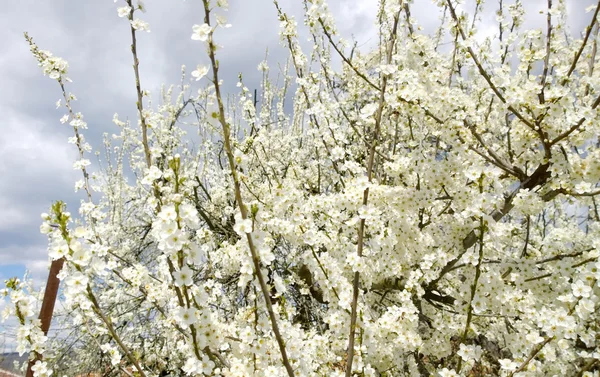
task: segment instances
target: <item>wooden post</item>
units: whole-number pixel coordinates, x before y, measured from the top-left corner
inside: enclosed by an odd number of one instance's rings
[[[60,282],[57,276],[61,270],[65,260],[62,258],[57,260],[52,261],[44,294],[42,305],[40,312],[39,318],[41,321],[41,329],[45,335],[47,335],[51,322]],[[35,362],[42,359],[42,355],[36,354],[35,358],[29,361],[26,377],[33,377],[33,372],[31,368],[34,366]]]

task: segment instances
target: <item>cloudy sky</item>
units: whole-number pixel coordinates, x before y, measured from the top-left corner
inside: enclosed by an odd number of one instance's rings
[[[116,8],[124,5],[124,1],[96,0],[20,0],[3,2],[0,14],[0,35],[3,49],[0,58],[0,136],[0,283],[10,276],[22,276],[26,268],[40,285],[46,280],[48,264],[45,236],[39,234],[40,214],[46,211],[53,200],[65,200],[72,212],[76,212],[79,196],[73,192],[73,183],[80,178],[80,172],[71,169],[77,154],[74,146],[66,143],[73,130],[58,122],[64,111],[54,107],[61,94],[56,82],[42,75],[22,35],[26,30],[39,46],[69,61],[72,82],[67,88],[79,98],[73,107],[84,114],[90,128],[84,134],[94,147],[100,147],[101,134],[118,132],[111,120],[114,113],[134,118],[136,97],[131,63],[129,26],[125,19],[118,18]],[[151,33],[137,33],[142,87],[158,94],[161,83],[176,84],[180,82],[181,64],[191,68],[208,62],[200,43],[190,39],[193,24],[202,24],[203,13],[200,0],[145,0],[148,12],[139,16],[150,24]],[[226,91],[234,92],[238,73],[242,72],[247,86],[252,89],[259,87],[260,74],[256,68],[268,48],[270,65],[285,61],[286,53],[279,44],[276,10],[271,0],[230,0],[230,9],[226,16],[233,27],[225,30],[220,29],[216,37],[218,43],[224,47],[219,54]],[[355,38],[363,48],[376,42],[375,16],[377,0],[329,0],[330,5],[341,33],[348,39]],[[428,33],[438,24],[438,14],[430,0],[414,0],[412,14]],[[595,0],[567,0],[573,34],[577,35],[588,24],[590,16],[583,10]],[[543,27],[544,17],[537,12],[544,8],[547,0],[523,0],[530,14],[528,21],[531,27]],[[498,1],[488,0],[481,29],[484,34],[495,32],[494,12]],[[302,6],[300,0],[280,0],[281,6],[302,24]],[[0,300],[0,309],[6,304]]]

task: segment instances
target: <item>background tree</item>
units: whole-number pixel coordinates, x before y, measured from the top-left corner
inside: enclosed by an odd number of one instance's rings
[[[452,0],[438,2],[444,22],[434,36],[422,35],[411,16],[409,1],[380,1],[378,16],[379,43],[371,52],[353,49],[339,36],[325,1],[306,1],[305,22],[313,42],[310,54],[302,51],[294,18],[275,2],[281,24],[281,41],[290,50],[289,64],[279,72],[284,85],[274,85],[267,61],[258,66],[264,73],[261,107],[239,77],[240,92],[234,100],[225,101],[220,78],[216,37],[227,24],[222,14],[228,2],[203,0],[203,23],[192,27],[192,38],[203,45],[211,66],[198,66],[190,75],[208,84],[192,95],[189,85],[163,91],[163,104],[152,108],[138,70],[136,34],[150,27],[135,15],[145,6],[128,1],[117,13],[130,21],[138,116],[137,124],[114,120],[122,129],[117,145],[106,138],[107,168],[94,178],[87,172],[89,147],[80,133],[87,125],[73,107],[73,96],[66,91],[68,64],[28,41],[44,72],[59,82],[67,111],[63,120],[74,127],[83,179],[78,185],[87,193],[76,224],[60,201],[43,218],[42,231],[50,236],[50,257],[67,259],[60,276],[64,283],[65,323],[78,327],[70,351],[47,343],[36,331],[35,303],[17,279],[10,283],[10,294],[22,326],[20,348],[44,353],[45,361],[36,362],[36,375],[45,376],[57,371],[94,370],[139,375],[305,376],[492,375],[522,376],[564,374],[582,375],[598,369],[599,221],[596,197],[600,193],[599,80],[596,69],[597,6],[581,40],[566,32],[566,2],[547,2],[545,30],[523,30],[523,4],[498,2],[498,32],[495,38],[476,38],[483,2],[478,1],[472,14]],[[201,141],[193,149],[189,130]],[[441,46],[445,38],[452,41],[450,50]]]

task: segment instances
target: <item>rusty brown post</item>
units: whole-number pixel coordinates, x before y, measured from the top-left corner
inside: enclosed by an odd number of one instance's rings
[[[40,312],[39,318],[41,321],[41,329],[45,335],[47,335],[51,322],[60,282],[57,276],[61,270],[64,263],[64,258],[52,261],[44,294],[42,305]],[[29,361],[26,377],[33,377],[33,373],[32,368],[37,360],[41,360],[43,356],[36,354],[35,358]]]

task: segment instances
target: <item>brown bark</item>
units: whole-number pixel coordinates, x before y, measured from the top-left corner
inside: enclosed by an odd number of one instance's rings
[[[39,318],[41,322],[41,329],[45,335],[47,335],[51,322],[52,318],[60,281],[57,276],[61,270],[64,263],[64,258],[52,261],[51,265],[45,290],[42,305],[40,312]],[[29,361],[26,377],[33,377],[32,367],[34,366],[35,362],[42,359],[42,355],[36,353],[35,357]]]

